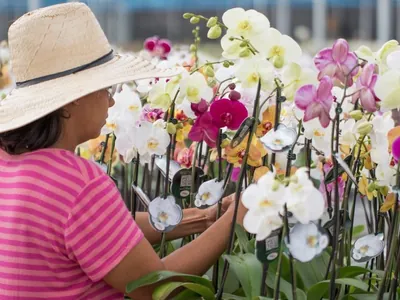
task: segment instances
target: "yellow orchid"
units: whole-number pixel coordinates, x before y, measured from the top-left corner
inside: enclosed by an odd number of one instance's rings
[[[262,137],[263,136],[274,127],[275,119],[275,117],[276,105],[271,105],[263,112],[262,119],[261,123],[257,126],[256,136],[258,137]]]
[[[188,123],[185,123],[182,128],[178,129],[176,132],[176,141],[179,142],[184,142],[184,140],[188,138],[188,135],[190,131],[192,126]]]
[[[265,148],[258,138],[253,137],[250,147],[248,159],[247,163],[251,166],[257,167],[262,165],[262,159],[267,153]],[[233,164],[236,167],[240,167],[245,154],[248,139],[247,135],[239,145],[232,149],[229,145],[225,150],[226,158],[228,162]]]
[[[385,212],[389,211],[389,210],[394,208],[396,198],[394,193],[391,193],[387,195],[383,204],[380,209],[380,212]]]
[[[99,160],[100,159],[103,148],[103,144],[101,144],[105,142],[106,135],[101,135],[95,139],[89,140],[87,144],[88,148],[89,149],[87,149],[90,154],[95,160]],[[109,136],[108,140],[107,147],[104,157],[104,163],[108,163],[110,159],[111,155],[111,150],[112,136]],[[113,158],[113,162],[115,162],[118,157],[118,153],[114,148]]]
[[[374,195],[373,192],[369,192],[368,189],[368,185],[369,185],[367,177],[364,175],[362,175],[361,180],[359,182],[359,191],[362,195],[367,196],[368,200],[372,200]]]

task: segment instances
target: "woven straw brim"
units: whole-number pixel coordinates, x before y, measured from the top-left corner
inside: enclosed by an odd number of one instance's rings
[[[111,86],[117,84],[142,79],[153,78],[172,77],[181,73],[182,69],[178,68],[172,69],[160,69],[156,67],[148,61],[142,58],[131,55],[116,55],[113,59],[106,63],[77,73],[26,87],[14,89],[6,98],[0,101],[0,133],[8,131],[22,127],[82,97],[94,92]]]

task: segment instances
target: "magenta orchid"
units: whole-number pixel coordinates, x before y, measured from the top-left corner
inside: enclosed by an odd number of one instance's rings
[[[399,161],[400,155],[400,137],[398,137],[393,141],[392,148],[392,154],[394,159],[396,163]]]
[[[241,102],[237,101],[232,101],[228,99],[220,99],[213,102],[210,107],[210,113],[213,119],[214,124],[219,128],[227,127],[229,129],[234,130],[238,129],[243,121],[248,115],[247,109]]]
[[[374,112],[377,110],[376,106],[376,102],[379,100],[375,94],[374,89],[378,76],[377,74],[374,74],[375,68],[375,64],[368,64],[363,67],[362,72],[356,83],[357,92],[353,95],[352,99],[353,105],[359,98],[361,106],[367,111],[370,112]]]
[[[333,86],[332,81],[328,76],[324,76],[321,80],[317,89],[314,85],[305,85],[300,88],[296,93],[294,99],[296,106],[300,109],[304,111],[304,116],[303,120],[306,122],[315,118],[319,118],[320,124],[325,128],[329,126],[330,120],[330,115],[329,115],[333,100],[332,90]]]
[[[335,199],[335,182],[332,182],[328,184],[326,184],[322,181],[319,188],[320,192],[322,193],[325,200],[325,203],[327,207],[328,205],[328,195],[330,195],[330,199],[333,200]],[[338,184],[339,190],[339,201],[343,200],[344,191],[346,182],[345,181],[341,176],[340,176],[336,179]],[[324,174],[328,174],[331,169],[333,168],[333,164],[330,162],[328,162],[323,165]]]
[[[199,142],[204,141],[210,148],[216,147],[216,143],[218,136],[218,128],[214,125],[212,116],[211,116],[210,112],[206,112],[197,118],[188,135],[188,138],[195,142]]]
[[[349,51],[349,46],[346,40],[342,39],[338,39],[334,44],[332,48],[326,48],[322,50],[315,56],[314,61],[315,65],[319,71],[318,78],[320,81],[324,76],[328,76],[339,81],[345,85],[346,76],[349,75],[347,79],[347,85],[350,86],[353,84],[353,78],[358,72],[358,67],[356,67],[358,63],[357,56],[353,53]]]
[[[191,103],[191,108],[195,115],[198,117],[200,116],[208,110],[208,104],[206,100],[202,99],[201,100],[199,103]]]
[[[161,58],[162,59],[166,59],[171,50],[171,43],[169,40],[165,39],[161,39],[157,36],[147,38],[144,43],[144,48],[148,51],[149,51],[152,56],[156,56]]]

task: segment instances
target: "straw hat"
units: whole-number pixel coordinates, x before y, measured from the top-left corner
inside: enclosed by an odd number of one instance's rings
[[[12,71],[16,81],[16,86],[6,98],[0,101],[0,133],[19,128],[32,122],[52,112],[81,97],[116,84],[141,79],[159,77],[170,77],[180,73],[182,69],[159,69],[143,58],[129,55],[119,55],[113,51],[97,20],[89,7],[82,3],[74,2],[47,7],[30,12],[24,15],[11,25],[8,33]]]

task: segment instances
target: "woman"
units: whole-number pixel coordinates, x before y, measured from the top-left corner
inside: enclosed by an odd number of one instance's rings
[[[160,261],[151,244],[159,241],[160,234],[152,229],[145,213],[138,213],[135,223],[114,184],[97,165],[74,155],[73,151],[78,144],[98,136],[107,116],[107,110],[115,103],[107,88],[118,83],[152,77],[166,77],[178,74],[180,70],[160,70],[140,58],[114,54],[94,15],[86,5],[79,3],[70,3],[36,10],[21,17],[9,28],[9,39],[11,62],[17,86],[0,104],[0,299],[122,299],[127,283],[156,270],[167,270],[201,275],[209,269],[226,248],[233,214],[233,207],[231,199],[224,199],[225,214],[214,223],[215,210],[202,211],[195,209],[185,211],[184,221],[177,229],[168,235],[169,239],[204,231],[197,239]],[[154,286],[134,290],[129,296],[135,299],[150,299]],[[237,220],[241,224],[245,210],[241,205]]]

